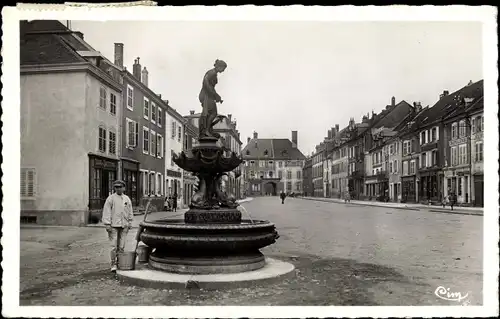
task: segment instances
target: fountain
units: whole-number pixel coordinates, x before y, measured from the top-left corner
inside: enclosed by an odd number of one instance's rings
[[[164,219],[142,222],[143,231],[140,240],[152,249],[147,268],[130,271],[118,271],[119,278],[134,279],[135,283],[153,282],[161,284],[194,282],[201,283],[236,283],[239,287],[242,283],[274,278],[293,272],[293,265],[265,257],[259,250],[274,243],[279,236],[273,223],[263,220],[243,219],[234,195],[221,190],[221,182],[224,175],[238,168],[243,159],[232,151],[230,156],[225,155],[226,149],[217,144],[220,135],[213,131],[213,126],[226,117],[217,114],[216,102],[222,103],[222,99],[215,91],[217,75],[225,70],[226,66],[225,62],[217,60],[214,68],[207,72],[204,78],[200,99],[203,109],[199,122],[199,143],[186,153],[174,154],[172,159],[182,169],[193,173],[199,180],[198,189],[192,197],[190,208],[185,214],[183,220]]]

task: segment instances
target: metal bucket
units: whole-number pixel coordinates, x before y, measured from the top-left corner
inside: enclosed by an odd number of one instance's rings
[[[123,270],[135,270],[135,266],[136,252],[134,251],[130,252],[124,252],[118,255],[118,269]]]
[[[137,249],[137,261],[141,263],[147,263],[149,260],[149,256],[151,252],[151,248],[149,246],[145,245],[140,245]]]

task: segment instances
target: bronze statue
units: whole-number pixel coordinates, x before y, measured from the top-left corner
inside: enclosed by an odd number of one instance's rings
[[[224,72],[228,65],[223,61],[217,59],[214,64],[214,68],[206,72],[202,84],[202,88],[199,95],[199,100],[202,106],[202,112],[199,121],[199,138],[202,139],[208,137],[220,138],[219,134],[213,131],[213,126],[223,118],[218,116],[216,103],[223,103],[221,96],[216,92],[215,87],[218,82],[217,74]]]

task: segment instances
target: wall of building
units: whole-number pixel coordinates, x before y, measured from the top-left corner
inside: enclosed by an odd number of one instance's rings
[[[81,72],[49,74],[21,74],[21,169],[34,169],[34,196],[28,198],[24,196],[21,200],[21,216],[38,216],[37,224],[81,225],[86,223],[88,199],[88,152],[92,150],[90,145],[95,145],[95,141],[91,141],[92,135],[85,132],[93,131],[98,122],[87,122],[86,111],[86,72]],[[94,105],[89,107],[93,112],[98,113]]]
[[[395,202],[399,202],[401,199],[401,176],[400,178],[401,170],[401,142],[398,138],[393,140],[389,141],[387,146],[389,150],[388,164],[389,170],[389,196],[391,201]],[[392,144],[392,149],[390,148]]]
[[[183,130],[184,128],[183,121],[172,115],[173,114],[166,113],[166,129],[165,148],[167,153],[165,157],[165,179],[166,194],[173,195],[177,192],[178,207],[182,206],[184,200],[183,196],[183,186],[182,169],[175,164],[172,159],[172,155],[175,154],[179,155],[183,149],[183,138],[184,134]]]

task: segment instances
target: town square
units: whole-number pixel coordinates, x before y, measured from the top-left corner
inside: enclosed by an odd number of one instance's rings
[[[57,19],[20,19],[18,23],[19,57],[20,161],[19,228],[19,308],[37,306],[389,306],[457,306],[498,308],[491,295],[493,260],[498,260],[498,250],[492,251],[492,221],[498,222],[498,193],[491,187],[498,174],[490,128],[499,103],[491,95],[496,84],[484,65],[492,61],[483,44],[485,28],[480,21],[161,21]]]

